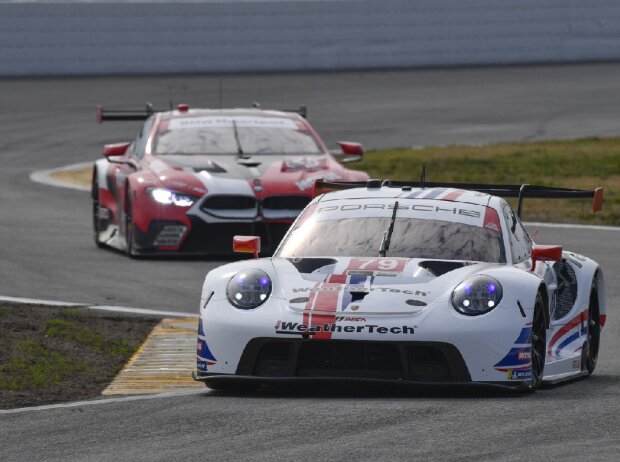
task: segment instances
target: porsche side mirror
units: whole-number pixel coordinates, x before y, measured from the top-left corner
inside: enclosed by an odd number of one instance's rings
[[[120,143],[110,144],[104,145],[103,150],[103,156],[107,158],[114,156],[124,156],[131,143],[127,142]]]
[[[534,271],[537,261],[560,261],[562,258],[562,246],[556,245],[535,245],[532,247],[531,254],[532,264],[531,271]]]
[[[258,254],[260,253],[261,249],[261,241],[260,237],[256,236],[245,236],[237,235],[233,237],[233,252],[238,253],[252,253],[254,256],[254,258],[258,258]]]

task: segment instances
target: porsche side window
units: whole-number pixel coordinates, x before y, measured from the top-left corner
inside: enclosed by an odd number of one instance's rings
[[[510,238],[510,244],[513,261],[515,263],[520,263],[530,258],[532,243],[531,239],[523,227],[519,219],[508,204],[503,204],[503,212],[505,220],[508,226]]]

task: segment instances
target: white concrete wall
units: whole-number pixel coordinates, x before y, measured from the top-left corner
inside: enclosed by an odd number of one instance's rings
[[[607,60],[620,60],[620,0],[330,0],[244,0],[214,1],[204,0],[187,3],[153,2],[114,3],[110,2],[30,3],[18,2],[0,3],[0,76],[39,75],[153,73],[202,73],[354,69]]]

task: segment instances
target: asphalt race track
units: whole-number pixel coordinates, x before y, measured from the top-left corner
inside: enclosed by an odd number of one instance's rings
[[[170,101],[212,106],[245,106],[256,100],[264,107],[287,108],[308,104],[310,120],[330,145],[341,139],[361,141],[369,148],[378,147],[620,135],[620,64],[570,66],[290,75],[0,80],[0,295],[131,306],[178,311],[195,311],[205,272],[222,262],[170,260],[133,261],[115,252],[96,249],[92,239],[89,194],[31,183],[30,172],[98,158],[102,143],[132,139],[139,125],[133,123],[95,124],[94,105],[99,104],[121,107],[148,101],[164,107]],[[305,460],[520,459],[527,458],[615,460],[620,446],[620,324],[616,311],[620,297],[620,232],[611,230],[544,228],[535,236],[538,243],[557,243],[598,260],[607,275],[608,319],[596,374],[590,378],[524,395],[481,392],[366,390],[341,385],[330,391],[266,392],[254,395],[234,396],[213,392],[30,410],[25,412],[0,413],[0,460],[162,460],[200,458],[214,460]]]

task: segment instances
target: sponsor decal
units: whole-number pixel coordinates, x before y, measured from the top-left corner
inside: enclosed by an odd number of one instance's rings
[[[401,273],[409,260],[410,259],[368,259],[352,258],[346,270],[350,274],[354,271],[356,272],[360,270],[367,272],[373,272],[377,271],[386,272],[394,272]]]
[[[507,376],[508,380],[524,380],[531,379],[532,377],[531,369],[519,370],[521,369],[508,369],[507,372]]]
[[[366,318],[364,317],[344,316],[336,316],[335,321],[338,322],[366,322]]]
[[[208,366],[217,364],[217,360],[211,352],[207,344],[202,323],[202,319],[199,319],[198,332],[197,347],[197,370],[200,372],[205,372],[208,370]]]
[[[531,348],[531,340],[532,330],[530,325],[522,328],[508,353],[498,362],[493,366],[497,371],[510,373],[511,370],[523,370],[531,364],[532,355]]]
[[[323,333],[352,333],[389,334],[405,334],[414,335],[414,327],[404,325],[402,326],[394,326],[390,327],[373,324],[351,325],[337,325],[334,321],[333,323],[313,324],[310,325],[296,322],[278,321],[275,326],[275,334],[311,336]],[[347,319],[347,317],[337,317],[334,319],[342,318]],[[366,318],[357,318],[365,320]],[[359,323],[364,321],[355,321]]]
[[[292,288],[293,292],[297,293],[300,292],[340,292],[345,291],[367,293],[373,292],[392,293],[397,293],[420,296],[427,296],[427,292],[393,288],[394,287],[381,287],[361,288],[357,286],[341,285],[331,285],[327,286],[323,286],[299,288]]]
[[[518,360],[521,361],[531,361],[531,351],[523,350],[522,350],[518,352]]]

